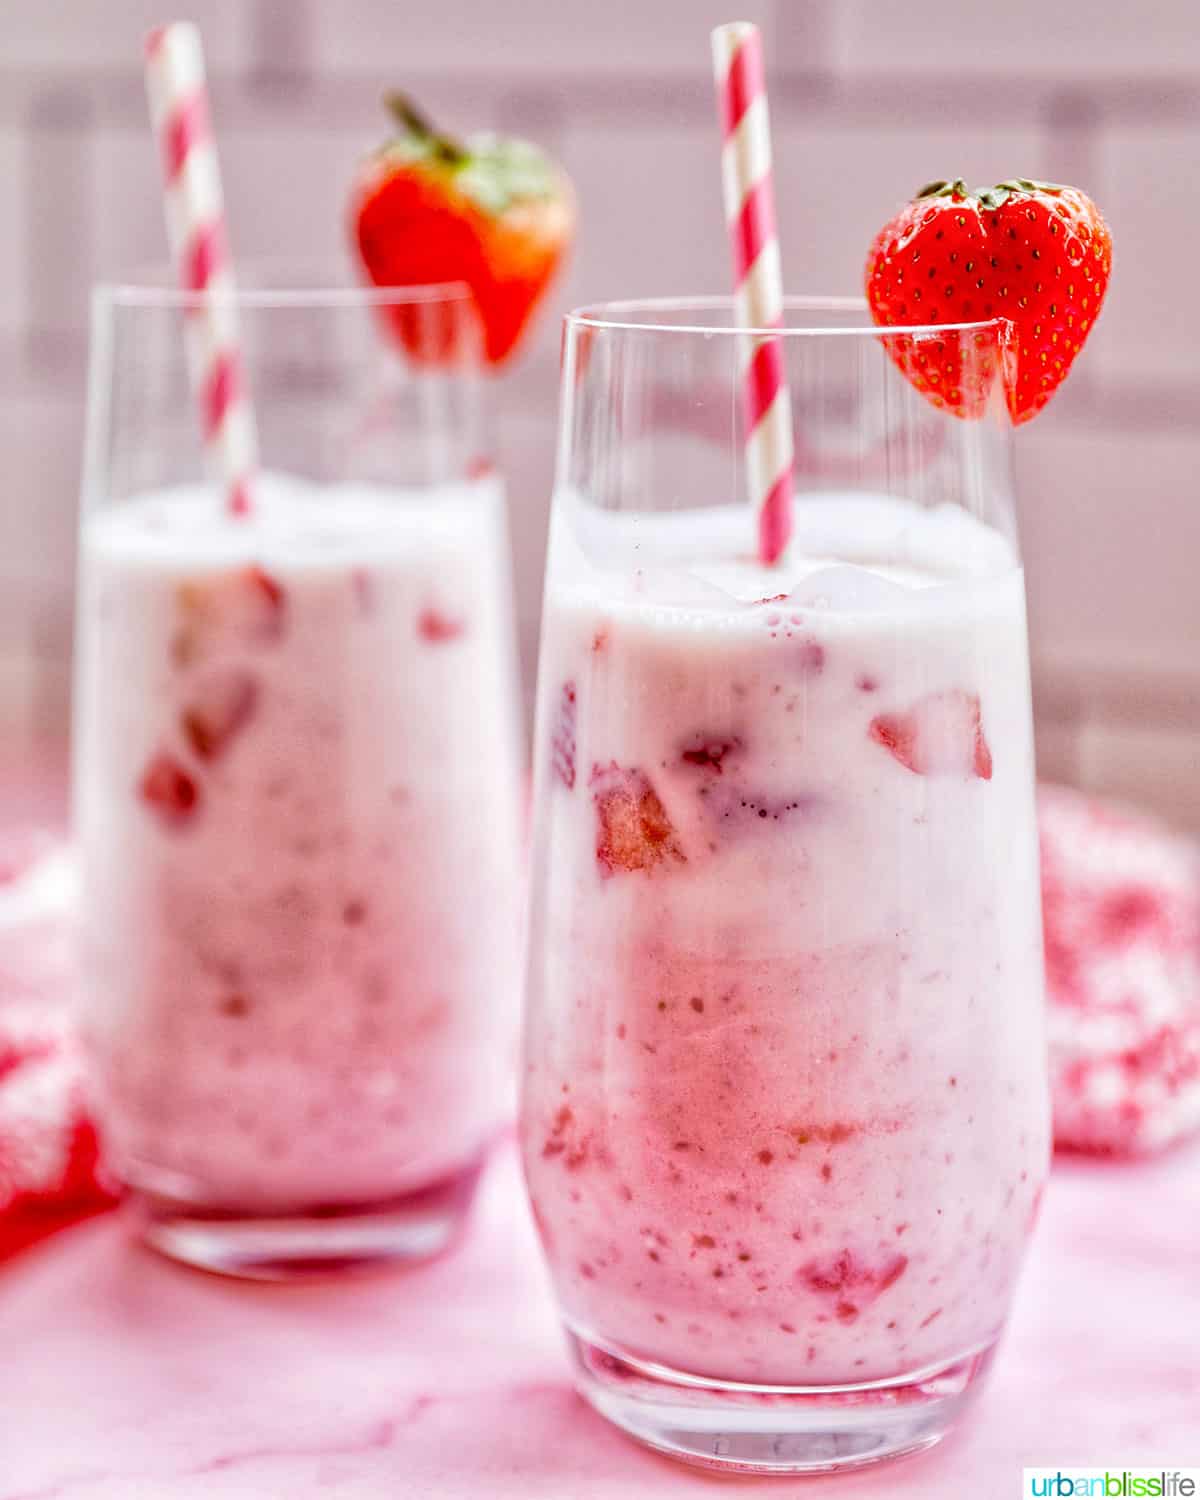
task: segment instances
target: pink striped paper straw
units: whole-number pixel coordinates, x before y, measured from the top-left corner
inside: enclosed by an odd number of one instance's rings
[[[738,321],[748,328],[776,328],[783,322],[783,288],[775,212],[770,132],[761,39],[758,27],[745,21],[718,26],[712,33],[713,64],[724,140],[722,160],[725,210],[733,257]],[[758,511],[759,555],[763,563],[773,564],[784,550],[791,534],[794,454],[790,404],[781,338],[747,340],[743,378],[747,477],[750,496]]]
[[[210,469],[225,486],[230,512],[244,516],[251,510],[251,488],[257,464],[257,440],[240,342],[220,175],[208,101],[202,45],[198,29],[192,23],[176,22],[154,29],[145,41],[145,75],[153,130],[160,146],[168,238],[183,291],[204,294],[189,310],[187,325],[188,360]]]

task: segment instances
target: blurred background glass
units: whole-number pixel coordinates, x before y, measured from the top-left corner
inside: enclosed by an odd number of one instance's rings
[[[944,176],[989,183],[1016,174],[1079,183],[1102,205],[1115,235],[1115,278],[1100,325],[1060,396],[1017,440],[1022,533],[1029,583],[1039,749],[1042,774],[1132,797],[1200,829],[1195,743],[1200,724],[1200,507],[1192,493],[1200,463],[1200,284],[1188,273],[1199,205],[1186,191],[1200,144],[1200,34],[1192,1],[1018,0],[964,11],[937,0],[749,0],[738,12],[762,25],[768,55],[785,275],[791,292],[856,293],[871,234],[923,181]],[[578,188],[582,214],[576,254],[527,350],[498,392],[497,440],[509,481],[526,691],[531,691],[553,455],[560,312],[571,305],[618,296],[723,292],[728,280],[706,28],[729,17],[726,0],[614,0],[605,7],[559,0],[197,0],[186,9],[205,34],[234,248],[240,259],[297,257],[355,274],[346,246],[346,199],[357,160],[387,134],[382,92],[402,85],[450,129],[496,128],[536,138],[562,159]],[[164,15],[160,0],[63,1],[10,0],[0,10],[0,418],[6,477],[0,504],[0,769],[15,757],[38,767],[46,787],[21,793],[54,804],[68,711],[75,524],[80,465],[88,287],[166,254],[159,184],[141,80],[141,36]]]

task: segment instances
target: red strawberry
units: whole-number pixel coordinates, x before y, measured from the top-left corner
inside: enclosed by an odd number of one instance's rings
[[[236,669],[209,674],[196,685],[190,702],[183,712],[182,723],[185,735],[195,754],[203,760],[214,760],[222,754],[233,738],[252,716],[258,696],[258,683],[249,673]]]
[[[576,779],[576,738],[577,696],[575,682],[567,681],[562,688],[558,716],[551,738],[551,756],[552,770],[568,789],[573,789]]]
[[[1005,356],[1011,362],[1006,401],[1014,424],[1028,420],[1044,406],[1065,377],[1099,313],[1110,279],[1112,251],[1110,231],[1096,206],[1081,190],[1020,179],[969,192],[961,179],[930,184],[877,234],[865,267],[866,294],[874,320],[880,325],[951,324],[1003,317],[1013,325]],[[897,337],[885,341],[890,356],[915,387],[939,408],[967,418],[981,414],[998,369],[992,348],[983,345],[977,358],[965,358],[962,338]]]
[[[422,611],[418,619],[418,632],[423,639],[431,643],[445,643],[462,635],[465,629],[463,620],[444,614],[432,605]]]
[[[460,281],[470,286],[482,321],[487,360],[496,365],[509,358],[570,243],[575,217],[572,190],[563,172],[533,144],[481,134],[460,142],[441,134],[400,94],[387,100],[400,132],[366,163],[354,188],[351,231],[365,268],[375,285],[394,286]],[[406,349],[414,358],[437,361],[453,354],[456,331],[448,316],[440,326],[431,307],[410,306],[391,309],[394,326]]]
[[[186,824],[198,810],[200,797],[196,782],[173,755],[161,750],[151,758],[144,771],[138,786],[139,795],[166,827],[175,828]]]
[[[920,775],[945,774],[971,775],[990,781],[992,774],[992,758],[983,729],[980,700],[977,695],[956,690],[925,696],[905,712],[880,715],[872,720],[869,730],[871,739],[885,748],[908,770]]]
[[[620,871],[649,870],[660,864],[687,862],[669,816],[648,778],[639,768],[626,770],[613,763],[608,768],[594,767],[590,783],[593,787],[597,818],[596,856],[605,879]]]

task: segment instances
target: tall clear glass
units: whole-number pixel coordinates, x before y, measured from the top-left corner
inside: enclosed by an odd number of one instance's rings
[[[750,332],[719,301],[614,304],[568,317],[562,382],[561,445],[548,560],[535,753],[536,803],[521,1136],[528,1187],[583,1394],[605,1415],[645,1443],[694,1463],[754,1471],[801,1472],[859,1464],[935,1442],[950,1427],[985,1371],[1004,1323],[1049,1160],[1028,654],[1004,401],[1006,325],[877,330],[857,302],[792,301],[782,330],[797,449],[794,540],[777,567],[755,561],[755,517],[745,495],[741,380]],[[936,369],[960,360],[964,418],[919,395],[897,366],[919,369],[937,343]]]
[[[85,869],[86,1035],[94,1054],[109,1149],[152,1244],[212,1269],[268,1276],[437,1251],[462,1222],[486,1150],[506,1112],[515,1049],[521,757],[503,488],[488,462],[476,320],[464,287],[321,291],[274,285],[236,295],[262,460],[249,517],[230,514],[221,487],[205,475],[183,337],[195,298],[150,286],[100,288],[95,300],[81,545],[74,758],[75,816]]]

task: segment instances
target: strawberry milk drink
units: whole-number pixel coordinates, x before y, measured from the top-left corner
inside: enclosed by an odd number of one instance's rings
[[[752,23],[729,22],[711,33],[734,296],[621,301],[568,314],[562,366],[558,476],[547,565],[535,756],[535,810],[521,1136],[528,1187],[581,1392],[606,1418],[651,1447],[697,1465],[747,1472],[804,1473],[868,1463],[938,1442],[979,1388],[1007,1317],[1049,1162],[1049,1101],[1028,647],[1012,478],[1012,432],[1050,402],[1095,321],[1109,282],[1112,239],[1095,203],[1077,189],[1018,176],[972,191],[961,178],[931,181],[874,236],[863,269],[864,300],[783,296],[761,36]]]
[[[524,1131],[530,1190],[568,1325],[581,1339],[680,1371],[762,1386],[887,1381],[988,1349],[1001,1330],[1045,1172],[1048,1146],[1045,1078],[1029,1064],[1043,1043],[1035,830],[1025,811],[1033,775],[1022,573],[1004,539],[957,510],[923,512],[894,499],[808,497],[801,529],[782,568],[696,560],[683,571],[655,568],[644,525],[637,569],[592,565],[561,513],[549,562],[539,727],[540,839],[559,871],[538,890]],[[689,543],[717,558],[728,513],[710,511],[707,538],[693,518]]]
[[[530,1195],[583,1393],[600,1411],[648,1444],[698,1463],[789,1473],[867,1461],[937,1440],[977,1385],[1005,1321],[1047,1168],[1049,1141],[1033,754],[1023,576],[1015,541],[996,323],[935,332],[988,404],[972,424],[937,410],[907,382],[860,305],[796,301],[780,334],[796,386],[797,487],[777,501],[764,561],[762,515],[740,498],[738,381],[746,339],[725,299],[614,304],[569,317],[559,470],[548,556],[539,690],[522,1139]]]
[[[503,494],[488,459],[483,375],[513,353],[571,240],[571,185],[549,159],[526,143],[438,135],[410,102],[393,99],[399,134],[349,183],[349,236],[372,287],[312,289],[284,277],[239,291],[234,282],[199,31],[182,21],[150,31],[143,61],[178,292],[143,286],[98,288],[95,305],[81,551],[75,788],[84,864],[89,1034],[116,1168],[141,1205],[152,1244],[212,1269],[266,1275],[440,1249],[462,1221],[485,1150],[509,1103],[519,934],[521,761]]]
[[[268,473],[257,481],[253,515],[233,516],[216,489],[197,486],[144,494],[93,512],[82,530],[76,802],[84,864],[89,1029],[116,1168],[159,1218],[171,1220],[175,1252],[214,1258],[183,1239],[207,1223],[280,1221],[278,1239],[227,1251],[234,1262],[418,1252],[435,1247],[455,1219],[503,1112],[512,1038],[519,850],[519,771],[503,496],[496,478],[403,490],[362,483],[323,486]],[[374,1218],[369,1234],[337,1228]]]

